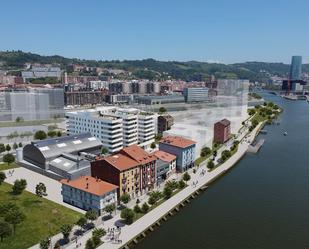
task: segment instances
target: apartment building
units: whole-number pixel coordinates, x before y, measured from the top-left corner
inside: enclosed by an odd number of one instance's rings
[[[107,107],[99,107],[95,109],[73,112],[69,112],[66,114],[67,122],[67,130],[69,134],[77,134],[86,132],[90,132],[94,136],[98,138],[102,141],[103,146],[109,150],[109,153],[113,153],[127,146],[138,144],[144,148],[148,148],[154,140],[155,134],[155,118],[153,113],[146,113],[134,108],[121,108],[111,106]]]
[[[126,193],[132,197],[136,197],[140,193],[147,191],[153,188],[156,180],[155,176],[156,174],[155,170],[156,164],[156,156],[150,155],[142,149],[136,145],[131,145],[114,154],[97,160],[91,163],[91,173],[93,177],[97,177],[103,180],[118,186],[118,195],[120,196]]]
[[[122,119],[114,115],[105,114],[102,112],[91,109],[93,110],[70,112],[66,113],[67,125],[67,131],[70,135],[83,133],[90,132],[92,136],[96,137],[101,140],[103,147],[107,148],[110,153],[116,152],[123,148],[123,128]]]

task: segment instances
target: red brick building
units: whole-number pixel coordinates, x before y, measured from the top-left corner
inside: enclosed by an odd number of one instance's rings
[[[224,119],[214,124],[214,142],[220,143],[224,143],[230,138],[231,132],[231,128],[230,121],[226,119]]]
[[[107,157],[101,158],[91,163],[91,174],[93,177],[97,177],[105,181],[113,184],[119,186],[118,196],[122,196],[125,192],[133,197],[137,195],[138,193],[150,190],[154,187],[156,179],[156,156],[150,155],[145,151],[136,145],[131,145],[112,155]]]

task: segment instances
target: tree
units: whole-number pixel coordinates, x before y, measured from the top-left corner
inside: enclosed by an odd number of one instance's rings
[[[187,173],[189,172],[185,172],[182,178],[187,184],[187,180],[188,182],[191,178],[191,176]]]
[[[43,140],[47,138],[47,136],[46,132],[42,130],[37,130],[39,131],[36,131],[34,135],[34,139],[41,140]]]
[[[88,239],[86,242],[85,249],[95,249],[95,246],[93,241],[92,238]]]
[[[135,213],[141,213],[141,209],[139,205],[137,203],[134,207],[134,209],[133,209]]]
[[[40,184],[39,182],[36,186],[36,195],[40,197],[47,196],[46,189],[46,188],[45,184],[40,182]]]
[[[44,238],[42,241],[41,239],[40,245],[40,249],[48,249],[50,245],[50,241],[51,241],[49,237]]]
[[[81,216],[77,222],[76,221],[76,225],[77,225],[83,229],[86,227],[87,223],[87,219],[83,216],[82,217]]]
[[[108,153],[108,149],[106,147],[102,147],[101,152],[102,155],[106,155]]]
[[[120,197],[120,201],[126,205],[131,199],[129,194],[125,193]]]
[[[3,183],[6,178],[6,174],[5,173],[1,171],[0,174],[0,185]]]
[[[129,224],[128,225],[133,223],[133,220],[135,215],[134,211],[128,208],[125,208],[121,210],[121,215],[120,215],[122,219],[124,219],[125,224]]]
[[[6,148],[4,144],[2,142],[0,145],[0,153],[2,153],[6,151]]]
[[[63,235],[64,240],[68,240],[69,237],[72,229],[72,225],[70,224],[63,224],[60,228],[60,230]]]
[[[58,131],[57,134],[58,137],[61,137],[62,135],[61,131]]]
[[[92,236],[92,240],[95,247],[95,248],[99,246],[102,242],[100,238],[101,237],[96,236]]]
[[[18,145],[20,148],[24,145],[20,142]]]
[[[3,238],[8,237],[12,234],[12,230],[10,224],[8,222],[2,221],[0,219],[0,238],[2,243],[3,239]]]
[[[18,116],[15,120],[16,123],[19,123],[24,121],[24,119],[23,118]]]
[[[169,199],[171,196],[173,191],[171,187],[167,186],[165,186],[163,192],[164,197],[165,199]]]
[[[108,213],[109,213],[110,217],[115,209],[115,204],[109,204],[105,206],[104,211]]]
[[[178,183],[178,187],[179,189],[183,189],[186,185],[186,183],[182,180],[181,179]]]
[[[17,143],[15,142],[13,145],[13,149],[16,150],[18,147]]]
[[[147,203],[146,202],[142,205],[141,210],[143,213],[147,213],[149,211],[149,207]]]
[[[13,230],[15,234],[16,228],[16,226],[25,220],[26,217],[22,211],[17,207],[13,208],[10,208],[12,209],[8,210],[5,216],[5,221],[13,225]]]
[[[25,188],[26,188],[27,184],[26,180],[25,179],[21,179],[19,180],[15,180],[14,185],[12,187],[12,191],[14,195],[20,195]]]
[[[155,142],[152,142],[150,147],[152,148],[150,149],[155,149],[156,147],[156,146]]]
[[[100,238],[106,234],[106,231],[102,228],[95,228],[92,233],[92,236],[95,237],[95,236]]]
[[[49,131],[48,131],[47,135],[50,137],[55,137],[57,134],[57,132],[53,130]]]
[[[85,216],[88,220],[95,221],[97,219],[98,215],[96,211],[94,210],[88,210],[85,215]]]
[[[206,157],[206,156],[210,155],[211,151],[212,150],[208,147],[203,147],[205,148],[202,148],[200,156],[202,157]]]
[[[215,166],[213,161],[211,160],[209,160],[207,164],[207,168],[209,169],[213,169],[214,167]]]
[[[7,152],[11,151],[11,147],[8,143],[5,148]]]
[[[159,109],[159,113],[164,113],[168,110],[164,107],[160,107]]]
[[[3,157],[3,162],[9,163],[7,164],[9,165],[14,162],[15,162],[15,158],[14,155],[13,155],[9,153],[7,155],[6,153]]]

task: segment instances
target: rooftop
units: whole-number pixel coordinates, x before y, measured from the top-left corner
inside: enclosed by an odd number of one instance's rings
[[[222,124],[224,126],[229,126],[230,125],[230,121],[226,119],[222,119],[221,121],[217,122],[218,123]]]
[[[150,162],[156,159],[155,157],[149,154],[144,150],[135,144],[124,148],[120,151],[120,153],[125,154],[130,157],[134,160],[140,164],[145,164]]]
[[[103,160],[105,160],[119,170],[122,171],[133,168],[137,167],[140,164],[136,162],[136,161],[125,155],[123,155],[119,153],[112,155],[104,158]]]
[[[158,151],[153,152],[152,155],[153,155],[159,159],[166,162],[171,162],[175,160],[176,160],[176,156],[166,152],[158,150]]]
[[[90,176],[83,176],[75,180],[62,179],[60,182],[65,185],[70,186],[77,189],[90,193],[94,195],[101,196],[109,192],[118,188],[117,186],[95,178]]]
[[[182,137],[174,136],[166,136],[161,139],[160,143],[171,145],[176,147],[185,148],[186,148],[195,144],[196,144],[196,142],[192,140],[187,139]]]

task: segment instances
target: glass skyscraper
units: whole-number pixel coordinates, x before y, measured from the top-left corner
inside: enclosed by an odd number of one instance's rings
[[[292,56],[292,58],[290,70],[290,80],[301,80],[301,73],[302,61],[302,57],[300,56]]]

